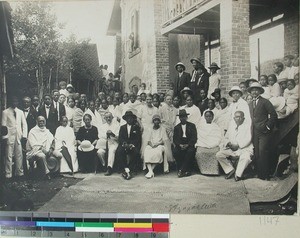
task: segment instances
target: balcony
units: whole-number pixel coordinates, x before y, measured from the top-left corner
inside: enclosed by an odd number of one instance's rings
[[[162,14],[163,21],[161,33],[164,35],[169,33],[182,34],[205,34],[210,33],[214,35],[219,35],[220,19],[220,0],[164,0],[164,8]]]
[[[182,15],[186,15],[195,10],[200,6],[211,0],[163,0],[165,8],[163,10],[163,18],[164,26],[169,24],[169,23],[173,22],[182,17]]]

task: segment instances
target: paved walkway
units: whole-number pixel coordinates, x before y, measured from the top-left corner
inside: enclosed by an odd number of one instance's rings
[[[249,195],[249,191],[253,190],[251,194],[254,201],[256,192],[254,188],[260,180],[256,179],[249,179],[247,183],[243,181],[225,180],[224,177],[210,177],[197,174],[186,178],[178,178],[174,172],[167,175],[159,175],[152,179],[147,179],[141,174],[128,181],[124,180],[119,174],[114,174],[110,177],[106,177],[102,174],[95,175],[91,174],[86,175],[84,180],[71,187],[62,189],[55,197],[38,210],[41,211],[80,212],[91,212],[104,213],[108,212],[125,213],[158,213],[193,214],[250,214]],[[285,195],[288,193],[297,180],[298,175],[294,175],[283,181],[278,181],[268,182],[264,186],[268,186],[274,188],[280,185]],[[270,189],[266,190],[270,192],[266,196],[271,197]],[[263,197],[264,192],[258,191]],[[249,188],[246,189],[246,183]],[[282,186],[283,182],[286,185]]]

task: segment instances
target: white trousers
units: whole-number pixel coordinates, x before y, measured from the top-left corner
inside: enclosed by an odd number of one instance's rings
[[[243,150],[233,151],[231,149],[228,149],[224,150],[219,150],[221,151],[217,152],[216,157],[218,161],[225,173],[226,174],[230,173],[234,168],[231,161],[227,158],[230,156],[239,156],[239,158],[235,174],[239,177],[242,177],[244,171],[251,162],[251,157],[252,153],[247,150]]]
[[[15,158],[15,175],[18,176],[22,176],[24,175],[23,168],[23,160],[22,147],[21,143],[18,143],[17,136],[15,136],[15,138],[12,142],[11,138],[7,141],[11,141],[6,144],[6,153],[5,170],[6,178],[11,178],[12,176],[12,171],[13,159],[13,155]]]
[[[115,154],[118,146],[118,144],[112,144],[112,143],[108,145],[108,162],[107,166],[111,167],[112,169],[113,167],[114,162],[115,158]],[[105,158],[103,157],[105,157],[106,149],[104,148],[99,148],[97,152],[97,154],[100,159],[102,163],[105,162]]]

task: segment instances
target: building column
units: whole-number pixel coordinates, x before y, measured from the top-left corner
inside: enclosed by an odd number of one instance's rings
[[[153,0],[154,8],[154,22],[155,32],[156,64],[157,83],[156,88],[157,92],[165,92],[168,88],[169,90],[170,79],[169,74],[170,70],[169,65],[170,65],[169,58],[169,41],[168,36],[163,36],[161,33],[161,26],[163,22],[162,21],[163,17],[162,16],[164,7],[163,2],[164,1],[158,0]],[[155,85],[153,85],[153,91],[155,91]]]
[[[249,0],[225,0],[221,1],[220,10],[220,44],[221,68],[221,83],[223,86],[222,90],[229,91],[232,86],[236,85],[240,82],[245,80],[250,77],[251,73],[250,59],[249,40]]]
[[[206,40],[204,35],[200,35],[200,59],[203,64],[204,66],[205,64],[205,44]]]

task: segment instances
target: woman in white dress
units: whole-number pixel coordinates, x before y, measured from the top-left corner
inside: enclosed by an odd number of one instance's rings
[[[148,138],[146,138],[146,142],[147,144],[145,148],[144,155],[144,162],[148,170],[148,172],[145,176],[146,178],[150,178],[154,177],[154,171],[153,171],[156,166],[157,165],[164,162],[164,171],[168,173],[168,159],[171,155],[171,149],[169,139],[167,135],[166,131],[164,127],[160,126],[161,122],[161,119],[159,115],[155,115],[152,117],[153,125],[149,131]]]
[[[141,155],[143,159],[144,154],[144,150],[147,144],[146,145],[146,140],[148,137],[149,129],[152,128],[152,119],[153,115],[159,114],[159,109],[153,106],[152,101],[152,95],[150,94],[148,94],[146,98],[146,105],[140,107],[137,115],[139,124],[140,124],[142,133],[142,138]]]
[[[76,140],[75,135],[73,129],[69,126],[68,125],[68,118],[65,116],[63,116],[61,122],[61,126],[60,126],[56,129],[55,138],[55,148],[56,150],[60,150],[63,145],[67,147],[69,154],[70,152],[73,168],[73,172],[77,172],[78,170],[78,163],[76,155],[76,149],[75,144],[76,146]],[[61,173],[65,173],[72,172],[69,166],[64,157],[62,157],[61,162],[60,171]]]

